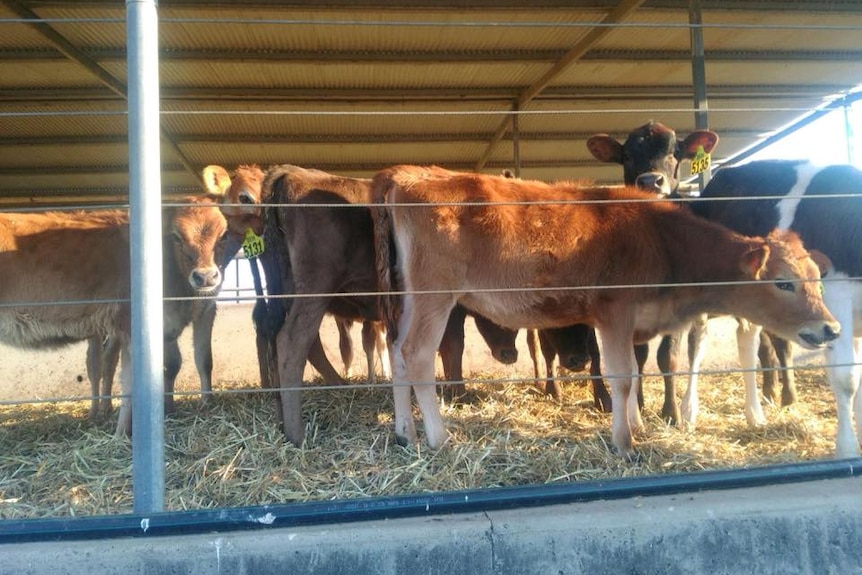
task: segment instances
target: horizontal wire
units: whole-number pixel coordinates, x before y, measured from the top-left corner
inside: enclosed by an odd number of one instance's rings
[[[159,116],[207,116],[211,115],[256,116],[284,116],[288,117],[301,116],[333,117],[424,116],[516,116],[563,115],[610,115],[640,113],[669,114],[698,112],[693,108],[650,108],[614,108],[583,110],[574,109],[554,110],[524,110],[514,111],[506,109],[494,110],[383,110],[257,110],[235,109],[179,110],[160,110]],[[127,111],[70,110],[59,111],[34,110],[19,112],[0,111],[0,118],[127,116]],[[756,112],[763,113],[786,112],[804,113],[812,111],[811,107],[794,106],[774,107],[729,107],[725,108],[712,105],[710,109],[711,114]]]
[[[821,31],[850,31],[862,29],[861,25],[847,24],[802,24],[740,23],[704,23],[694,24],[686,22],[614,22],[592,21],[585,22],[533,21],[493,21],[405,20],[305,19],[287,18],[207,17],[177,17],[163,16],[159,18],[159,24],[206,24],[305,26],[394,27],[416,28],[421,27],[450,28],[539,28],[582,29],[607,28],[642,29],[669,29],[802,31],[806,30]],[[12,18],[0,18],[0,25],[25,24],[76,24],[80,23],[99,24],[126,24],[127,18],[69,17],[49,17],[29,18],[16,17]]]
[[[773,280],[734,280],[732,281],[718,281],[663,283],[596,285],[584,286],[535,287],[531,286],[494,288],[484,287],[453,289],[401,290],[383,291],[327,292],[275,294],[247,296],[227,296],[228,300],[254,301],[262,299],[295,300],[293,299],[379,297],[385,295],[393,296],[466,295],[481,293],[564,292],[571,292],[592,290],[653,289],[701,287],[725,287],[745,285],[761,285]],[[89,300],[0,302],[0,309],[22,307],[84,305],[123,304],[131,302],[129,298],[109,299],[111,298]],[[862,278],[855,277],[841,278],[824,277],[820,279],[811,279],[781,278],[782,282],[798,284],[807,283],[822,283],[856,281]],[[169,296],[162,299],[166,302],[218,300],[219,295],[205,295],[201,296]]]
[[[791,197],[783,194],[757,194],[759,195],[710,197],[690,196],[670,198],[656,195],[652,197],[634,198],[584,199],[575,198],[571,199],[558,198],[543,200],[417,202],[395,202],[291,203],[280,203],[266,202],[255,204],[220,202],[220,207],[297,209],[312,208],[341,209],[367,208],[462,207],[585,205],[645,204],[662,203],[677,203],[686,204],[721,202],[742,202],[768,200],[775,201]],[[622,185],[578,185],[577,181],[572,182],[573,186],[569,187],[566,180],[555,182],[564,186],[561,190],[550,189],[542,190],[543,194],[550,195],[556,192],[569,195],[593,189],[622,189],[627,187]],[[830,199],[862,199],[862,193],[856,192],[793,196],[793,200],[816,201]],[[470,172],[454,172],[463,175],[476,175]],[[166,203],[165,206],[174,206]],[[188,204],[175,204],[179,206]],[[627,188],[633,189],[634,185]]]
[[[508,109],[492,110],[293,110],[227,110],[223,109],[203,110],[162,110],[159,114],[164,116],[177,115],[185,116],[202,115],[272,116],[465,116],[515,116],[631,114],[635,112],[676,113],[692,113],[698,111],[694,108],[616,108],[592,109],[523,110],[513,111]],[[779,112],[811,112],[811,107],[794,106],[780,107],[728,107],[710,106],[710,114],[727,113],[754,112],[770,113]]]
[[[561,286],[539,287],[527,286],[499,288],[475,288],[456,290],[408,290],[384,292],[376,291],[301,293],[285,294],[272,294],[266,297],[273,299],[302,299],[322,297],[330,298],[341,297],[378,297],[382,295],[428,295],[490,293],[578,291],[601,289],[664,288],[707,287],[758,284],[764,280],[741,280],[735,281],[628,284],[621,284],[594,286]],[[265,207],[298,209],[305,208],[323,208],[327,209],[389,207],[434,207],[447,206],[476,207],[524,205],[603,204],[667,202],[697,202],[773,200],[784,197],[763,195],[734,198],[668,198],[573,200],[541,200],[502,202],[429,202],[380,204],[376,203],[337,204],[331,203],[309,204],[276,204],[272,203],[256,204],[260,209]],[[0,309],[31,306],[109,304],[130,303],[130,298],[105,298],[88,300],[0,302]],[[193,301],[218,299],[218,295],[184,296],[165,297],[163,301]],[[859,198],[858,194],[826,194],[801,198],[807,200]],[[846,281],[862,279],[857,277],[843,278],[827,278],[819,280],[787,279],[790,283]],[[222,299],[254,301],[265,296],[230,296]],[[164,208],[182,207],[196,204],[185,202],[170,202],[163,204]],[[248,204],[226,203],[220,206],[248,207]],[[55,209],[46,211],[68,211]]]
[[[176,397],[211,396],[252,395],[290,391],[310,391],[376,389],[392,390],[396,387],[468,385],[507,385],[526,386],[551,381],[552,378],[520,376],[513,377],[474,378],[450,381],[416,382],[383,382],[373,383],[349,382],[344,385],[310,384],[303,383],[297,386],[286,386],[275,388],[236,388],[219,390],[215,389],[209,392],[195,391],[177,391],[163,395]],[[645,378],[657,378],[670,375],[675,377],[696,375],[701,376],[728,376],[749,373],[816,371],[826,368],[843,367],[854,367],[861,364],[853,363],[825,364],[803,365],[791,367],[763,368],[734,368],[708,369],[695,372],[684,370],[669,372],[645,372],[641,375]],[[87,395],[50,397],[27,400],[0,400],[0,406],[11,406],[91,401],[93,399],[128,399],[132,396],[125,394],[91,396]],[[577,374],[563,375],[553,378],[553,380],[569,384],[582,384],[589,381],[628,378],[628,376]]]

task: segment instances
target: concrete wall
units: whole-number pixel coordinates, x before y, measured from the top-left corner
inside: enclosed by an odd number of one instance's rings
[[[355,574],[524,575],[555,575],[589,573],[719,575],[862,574],[862,481],[855,477],[751,488],[679,494],[456,515],[420,517],[319,526],[283,528],[177,536],[0,545],[0,573],[17,574],[209,574],[213,573],[266,575],[283,573],[317,575]]]

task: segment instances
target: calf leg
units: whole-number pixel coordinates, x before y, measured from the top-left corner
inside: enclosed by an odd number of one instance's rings
[[[434,370],[434,359],[455,302],[450,295],[407,295],[403,297],[404,309],[399,322],[398,337],[394,345],[394,362],[393,385],[398,395],[395,402],[395,417],[396,439],[401,445],[415,441],[415,425],[409,403],[405,401],[404,384],[412,386],[423,420],[428,444],[433,450],[441,447],[448,437],[440,412],[435,389]]]
[[[534,329],[528,329],[526,332],[526,339],[529,353],[533,367],[534,373],[534,384],[536,387],[540,387],[541,383],[539,360],[538,356],[539,352],[540,342],[539,344],[538,330]]]
[[[600,326],[598,332],[601,339],[603,360],[603,374],[609,379],[612,400],[615,407],[612,413],[612,437],[614,445],[623,457],[630,457],[634,456],[632,431],[639,426],[639,411],[636,404],[636,396],[631,393],[637,384],[637,378],[632,343],[633,329],[631,320],[626,321],[621,318],[611,324]]]
[[[774,337],[772,339],[773,343],[781,370],[779,376],[782,383],[781,406],[789,406],[796,402],[797,398],[797,391],[795,381],[795,373],[793,367],[793,343],[782,338]]]
[[[121,390],[121,395],[117,426],[115,433],[116,437],[131,436],[132,432],[132,413],[131,400],[132,388],[131,365],[131,355],[129,340],[125,339],[119,343],[121,351],[121,370],[120,374]]]
[[[824,302],[843,328],[838,338],[831,343],[826,352],[827,374],[835,397],[837,412],[836,458],[858,457],[860,453],[859,445],[862,440],[862,401],[859,397],[860,367],[856,362],[858,342],[854,340],[852,296],[851,288],[847,282],[836,282],[828,284],[824,294]],[[856,411],[856,434],[854,431],[852,410]]]
[[[120,352],[121,342],[119,338],[115,337],[108,337],[105,341],[103,348],[102,365],[102,386],[101,393],[102,397],[100,406],[101,410],[104,414],[109,414],[112,410],[112,386],[117,367],[120,360]]]
[[[90,418],[97,417],[101,414],[108,415],[112,410],[112,385],[120,355],[119,340],[116,336],[111,337],[95,336],[88,339],[87,360],[87,369],[93,398],[91,402]]]
[[[182,362],[182,357],[176,337],[164,341],[164,386],[165,396],[164,405],[165,413],[172,413],[175,411],[174,388],[176,378],[181,368]]]
[[[199,378],[202,395],[201,402],[205,405],[210,401],[212,393],[212,375],[213,367],[212,344],[212,335],[216,312],[216,305],[213,301],[207,303],[201,312],[193,321],[193,343],[195,363]]]
[[[676,396],[675,381],[675,374],[678,370],[678,362],[681,334],[666,335],[662,339],[657,354],[657,361],[659,369],[663,373],[664,385],[664,400],[661,415],[662,419],[672,425],[677,425],[682,421]]]
[[[465,395],[466,391],[463,380],[463,360],[465,333],[466,309],[461,306],[455,306],[450,313],[440,342],[439,349],[446,383],[442,386],[442,394],[445,402],[452,402]]]
[[[262,389],[272,389],[276,390],[272,395],[274,399],[276,407],[277,420],[279,427],[283,428],[283,412],[280,392],[277,390],[280,386],[278,371],[278,363],[276,337],[268,337],[259,330],[256,335],[256,345],[261,384]]]
[[[100,384],[102,376],[102,353],[104,337],[99,335],[88,337],[88,344],[86,356],[86,367],[91,389],[91,404],[89,414],[90,419],[95,419],[99,416],[100,398]]]
[[[562,401],[561,383],[556,379],[557,373],[557,361],[558,351],[549,338],[546,330],[538,330],[538,337],[541,351],[545,362],[547,374],[547,379],[545,380],[544,391],[546,395],[550,395],[555,401]]]
[[[376,321],[370,323],[372,324],[375,340],[375,346],[377,350],[377,356],[380,360],[381,364],[381,370],[384,378],[391,380],[392,374],[391,347],[386,334],[386,330],[382,322]]]
[[[304,298],[294,302],[286,319],[277,336],[277,353],[278,357],[283,430],[287,440],[297,446],[301,446],[304,436],[305,427],[302,420],[301,405],[301,391],[304,367],[310,351],[315,341],[319,341],[319,331],[321,322],[325,314],[328,302],[324,299],[314,298]],[[326,293],[326,289],[321,289],[318,293]]]
[[[759,338],[762,328],[745,320],[739,319],[739,325],[737,331],[737,342],[741,366],[742,366],[746,393],[746,400],[745,413],[747,421],[750,426],[759,426],[767,423],[759,399],[756,378],[757,359],[756,354],[759,344]]]
[[[773,404],[778,404],[778,394],[777,387],[779,375],[778,370],[779,361],[777,355],[777,351],[773,344],[773,338],[768,332],[762,331],[760,337],[760,343],[758,349],[758,356],[760,363],[763,378],[762,391],[764,400]]]
[[[639,410],[642,410],[644,406],[643,387],[643,373],[645,364],[648,358],[649,350],[648,344],[641,344],[633,346],[634,356],[637,368],[638,378],[637,392],[636,395]]]
[[[377,322],[370,320],[363,321],[362,332],[363,347],[366,355],[368,370],[368,382],[372,384],[376,383],[376,357],[379,357],[383,374],[386,379],[391,378],[390,362],[388,351],[388,345],[381,325]]]
[[[679,422],[686,422],[693,427],[696,420],[698,408],[697,386],[700,369],[705,353],[708,334],[708,319],[706,315],[701,315],[692,323],[688,338],[688,351],[690,371],[688,386],[684,396],[681,411],[682,418]]]
[[[591,357],[590,372],[593,389],[594,407],[603,412],[608,413],[612,412],[612,400],[607,388],[602,378],[601,365],[601,357],[595,330],[592,330],[588,343],[589,347],[589,352]]]
[[[344,368],[343,369],[344,377],[351,377],[352,373],[352,366],[354,358],[353,343],[350,331],[352,327],[353,321],[349,319],[336,317],[335,321],[339,336],[339,348]],[[369,366],[369,381],[373,377]]]

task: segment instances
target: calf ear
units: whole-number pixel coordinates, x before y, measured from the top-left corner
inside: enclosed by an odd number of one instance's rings
[[[817,250],[811,250],[809,254],[811,258],[819,268],[821,276],[821,278],[826,277],[829,273],[833,271],[832,262],[824,253]]]
[[[215,196],[224,197],[229,189],[231,184],[229,173],[223,167],[216,165],[208,165],[202,172],[202,177],[206,191],[210,194]]]
[[[682,158],[687,159],[691,159],[695,157],[699,147],[703,147],[704,152],[709,153],[714,149],[718,142],[719,138],[717,134],[709,130],[696,130],[687,137],[681,144]]]
[[[596,134],[587,139],[586,144],[589,150],[595,158],[602,162],[623,164],[623,146],[617,140],[606,134]]]
[[[760,279],[764,271],[770,254],[770,250],[769,246],[765,244],[752,248],[743,255],[741,266],[743,272],[749,277],[756,280]]]

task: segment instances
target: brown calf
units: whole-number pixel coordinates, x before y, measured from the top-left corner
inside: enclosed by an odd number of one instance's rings
[[[224,193],[227,204],[257,197],[256,202],[278,205],[267,211],[264,232],[267,243],[265,254],[274,253],[279,258],[278,271],[284,294],[302,295],[286,305],[287,313],[276,311],[284,320],[277,334],[278,353],[269,354],[278,358],[282,421],[286,439],[298,445],[303,441],[304,429],[301,417],[300,386],[305,358],[315,341],[319,342],[319,326],[325,314],[330,313],[337,317],[366,322],[375,322],[381,320],[376,295],[348,295],[352,293],[376,294],[377,286],[372,218],[368,207],[348,207],[352,204],[371,204],[370,180],[347,178],[289,165],[271,167],[256,194],[254,182],[238,185],[222,167],[210,166],[204,172],[204,180],[216,182],[211,191]],[[235,210],[241,233],[263,221],[260,206],[249,206]],[[512,348],[516,333],[511,332]],[[229,221],[233,215],[226,211]]]
[[[391,267],[396,267],[406,292],[399,315],[397,301],[388,300],[386,315],[394,340],[395,435],[400,442],[414,442],[417,436],[410,406],[411,386],[423,416],[427,441],[432,448],[440,447],[448,438],[432,388],[424,383],[433,382],[434,350],[444,330],[446,314],[457,302],[505,327],[551,328],[583,323],[597,327],[603,350],[603,374],[611,380],[613,406],[612,439],[617,449],[625,456],[633,454],[632,430],[641,427],[632,345],[708,312],[735,314],[769,326],[772,330],[811,349],[836,338],[841,328],[824,306],[820,291],[820,270],[794,234],[777,234],[765,239],[744,237],[643,192],[631,189],[582,188],[565,183],[551,184],[413,166],[396,166],[375,175],[373,193],[387,203],[374,212],[383,291],[391,288]],[[394,242],[396,265],[390,267],[390,250]]]
[[[123,394],[117,428],[117,435],[131,433],[131,412],[129,282],[130,245],[127,214],[119,211],[64,212],[0,214],[0,265],[4,271],[0,280],[0,300],[9,304],[0,308],[0,342],[24,348],[51,348],[96,337],[106,337],[118,342],[122,358],[121,379]],[[226,232],[226,223],[217,206],[208,201],[189,198],[196,205],[171,211],[165,218],[165,233],[173,245],[165,248],[165,295],[210,295],[219,285],[222,277],[214,261],[215,242]]]
[[[278,246],[282,241],[277,229],[266,230],[264,223],[264,210],[261,206],[262,200],[262,184],[265,173],[256,165],[240,165],[232,176],[222,166],[210,165],[203,170],[202,176],[208,193],[221,200],[223,213],[227,219],[231,236],[241,242],[250,230],[258,235],[264,234],[264,251],[256,258],[261,262],[266,279],[266,285],[270,298],[262,297],[262,285],[256,287],[259,296],[255,302],[252,317],[256,332],[256,343],[262,388],[278,388],[275,363],[275,338],[283,323],[288,303],[276,297],[285,293],[283,282],[292,282],[286,256],[281,249],[266,250],[266,245],[272,244]],[[342,385],[346,383],[326,357],[319,334],[310,350],[308,360],[321,375],[326,383],[332,385]],[[256,283],[260,283],[257,261],[250,260]]]
[[[164,335],[164,362],[165,412],[174,412],[174,385],[183,362],[177,340],[188,325],[192,323],[194,359],[200,382],[203,403],[208,403],[212,390],[212,334],[216,313],[216,297],[220,291],[225,269],[240,248],[239,241],[224,232],[223,227],[212,214],[212,207],[205,207],[210,201],[190,198],[191,204],[169,208],[165,214],[170,234],[166,234],[164,245],[173,247],[165,250],[163,295],[167,298],[197,297],[194,299],[166,299],[163,305]],[[111,338],[93,337],[88,340],[87,369],[93,396],[101,395],[101,401],[91,406],[91,417],[97,411],[110,414],[112,385],[120,353],[118,342]],[[203,289],[199,292],[191,287],[192,275],[186,278],[187,270],[178,263],[190,253],[192,244],[198,244],[203,254],[213,251],[218,273],[216,282],[215,270],[209,269],[209,281],[198,271],[198,282],[204,280],[202,285],[215,285],[211,291]],[[185,239],[178,242],[174,231],[184,230]],[[199,299],[200,295],[206,295],[208,299]],[[184,246],[178,252],[178,245]]]

